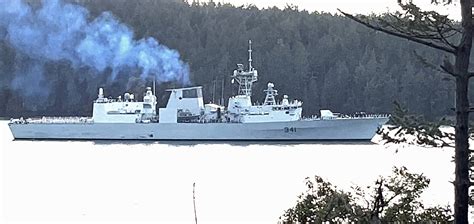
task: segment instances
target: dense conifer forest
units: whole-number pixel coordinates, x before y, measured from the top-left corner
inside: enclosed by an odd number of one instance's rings
[[[253,100],[262,102],[267,82],[273,82],[281,95],[288,94],[289,98],[302,100],[304,115],[317,114],[320,109],[328,108],[341,113],[354,113],[360,111],[379,113],[391,113],[395,99],[413,112],[422,114],[429,118],[436,118],[450,114],[454,103],[453,80],[425,62],[440,64],[445,56],[435,51],[413,43],[370,30],[342,16],[327,13],[302,11],[295,7],[259,9],[254,6],[234,6],[227,4],[199,3],[165,0],[69,0],[68,2],[81,5],[90,11],[88,19],[92,20],[105,11],[109,11],[120,21],[134,31],[134,39],[153,37],[161,43],[179,52],[182,60],[189,65],[190,81],[187,85],[202,85],[206,102],[221,98],[221,86],[224,81],[224,100],[236,92],[230,77],[238,62],[247,65],[247,43],[250,38],[253,43],[253,66],[259,71],[259,80],[255,86]],[[89,67],[78,67],[65,60],[46,60],[40,69],[30,64],[35,58],[18,51],[6,41],[7,30],[0,30],[0,116],[14,117],[38,115],[91,115],[92,101],[96,98],[98,87],[104,87],[107,96],[118,96],[126,91],[141,95],[145,86],[151,86],[153,78],[149,77],[142,78],[139,70],[131,69],[112,76],[111,69],[106,69],[99,72]],[[166,99],[165,89],[183,85],[175,82],[162,82],[157,85],[159,106],[164,106]],[[39,8],[41,1],[28,1],[32,8]],[[36,77],[35,72],[43,73],[42,77]]]

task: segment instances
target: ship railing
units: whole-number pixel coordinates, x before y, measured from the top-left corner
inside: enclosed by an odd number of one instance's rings
[[[19,124],[70,124],[93,123],[93,119],[89,117],[44,117],[40,118],[32,118],[22,119],[24,118],[16,119],[12,119],[11,118],[10,123]]]
[[[392,115],[388,114],[347,114],[349,115],[343,114],[338,114],[338,116],[333,116],[335,117],[331,119],[361,119],[380,118],[388,118]],[[313,115],[315,116],[307,117],[302,117],[302,120],[318,120],[322,118],[319,116]]]
[[[338,117],[343,118],[386,118],[390,117],[390,114],[354,114],[346,115],[342,114]]]

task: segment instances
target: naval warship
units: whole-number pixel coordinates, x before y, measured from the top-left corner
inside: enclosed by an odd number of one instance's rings
[[[330,110],[320,110],[320,115],[307,118],[302,117],[302,102],[298,100],[290,101],[286,94],[278,100],[278,93],[273,83],[268,83],[263,104],[253,104],[251,99],[253,83],[258,80],[258,71],[252,67],[252,54],[251,41],[249,41],[249,68],[245,70],[243,64],[238,64],[232,75],[232,83],[238,84],[238,94],[229,98],[227,107],[212,103],[204,104],[201,86],[182,88],[169,89],[170,95],[165,108],[160,108],[156,111],[157,99],[153,88],[147,87],[142,100],[136,100],[134,94],[128,93],[114,99],[105,97],[103,88],[99,88],[97,99],[93,102],[93,112],[92,117],[52,117],[11,119],[8,125],[15,139],[51,139],[74,140],[213,140],[244,140],[255,141],[268,140],[272,141],[287,140],[291,141],[312,140],[371,140],[377,129],[388,121],[388,115],[359,113],[355,116],[347,116],[331,112]]]

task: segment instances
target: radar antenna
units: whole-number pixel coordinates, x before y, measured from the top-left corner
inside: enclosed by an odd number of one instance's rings
[[[275,95],[276,96],[278,92],[278,91],[274,89],[274,84],[272,83],[268,83],[267,86],[267,90],[264,90],[265,93],[266,91],[266,96],[265,98],[264,105],[276,105]]]

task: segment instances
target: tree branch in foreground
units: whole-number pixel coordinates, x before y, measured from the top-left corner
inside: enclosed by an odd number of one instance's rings
[[[436,44],[432,42],[424,40],[414,37],[410,35],[404,34],[386,29],[362,20],[351,14],[345,12],[339,9],[338,10],[340,13],[356,22],[361,24],[372,29],[388,34],[402,38],[428,46],[449,53],[455,54],[456,50],[451,47],[444,46]]]

